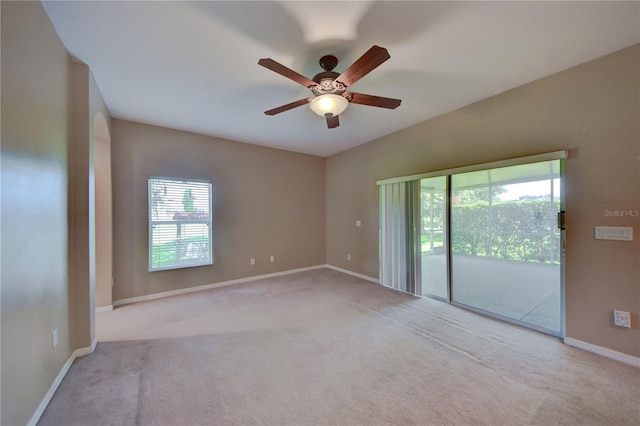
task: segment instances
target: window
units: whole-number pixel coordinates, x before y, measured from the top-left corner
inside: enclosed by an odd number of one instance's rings
[[[209,181],[164,177],[149,177],[148,182],[149,231],[149,271],[163,270],[206,265],[212,264],[212,186]]]

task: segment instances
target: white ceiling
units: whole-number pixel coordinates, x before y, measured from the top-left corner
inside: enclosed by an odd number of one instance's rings
[[[640,2],[597,1],[579,2],[419,2],[329,1],[185,2],[43,1],[44,7],[70,55],[90,67],[113,118],[120,118],[314,155],[329,156],[504,91],[640,42]],[[325,120],[304,106],[273,116],[265,116],[263,111],[309,96],[309,89],[256,64],[260,58],[270,58],[310,78],[321,70],[317,60],[327,53],[340,59],[336,71],[341,72],[374,44],[388,48],[391,58],[351,87],[356,92],[403,99],[396,111],[353,104],[340,116],[340,128],[327,129]]]

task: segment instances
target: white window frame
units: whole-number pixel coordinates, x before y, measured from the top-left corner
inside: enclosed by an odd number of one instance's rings
[[[148,223],[149,227],[148,238],[149,236],[148,245],[149,272],[177,269],[209,265],[213,265],[213,224],[212,220],[213,212],[213,190],[211,181],[200,179],[160,176],[149,176],[147,184],[148,206]],[[184,225],[205,224],[208,228],[208,233],[207,260],[199,259],[193,261],[185,260],[177,261],[171,264],[153,267],[153,253],[154,227],[160,225],[176,225],[176,250],[179,250],[178,244]],[[181,185],[186,186],[190,184],[197,184],[200,188],[204,185],[207,190],[208,198],[206,205],[208,212],[208,217],[195,213],[193,218],[181,218],[178,210],[171,219],[165,218],[162,219],[154,218],[154,212],[152,198],[152,182],[166,181],[166,185],[173,185],[176,190],[181,190]],[[171,201],[174,205],[178,203],[175,199]]]

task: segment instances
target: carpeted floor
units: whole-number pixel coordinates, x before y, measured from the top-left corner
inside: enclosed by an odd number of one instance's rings
[[[75,362],[42,417],[39,425],[374,425],[443,424],[466,425],[625,425],[640,424],[640,369],[564,345],[557,339],[487,318],[433,300],[416,298],[328,269],[321,269],[127,306],[97,316],[98,347],[94,353]]]

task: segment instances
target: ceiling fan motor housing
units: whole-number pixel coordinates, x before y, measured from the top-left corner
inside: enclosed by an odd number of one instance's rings
[[[318,84],[316,87],[311,87],[311,91],[317,96],[325,94],[341,94],[347,89],[344,85],[335,80],[340,74],[331,70],[333,70],[338,62],[337,58],[332,55],[325,55],[320,59],[319,64],[325,71],[317,74],[311,79]]]

